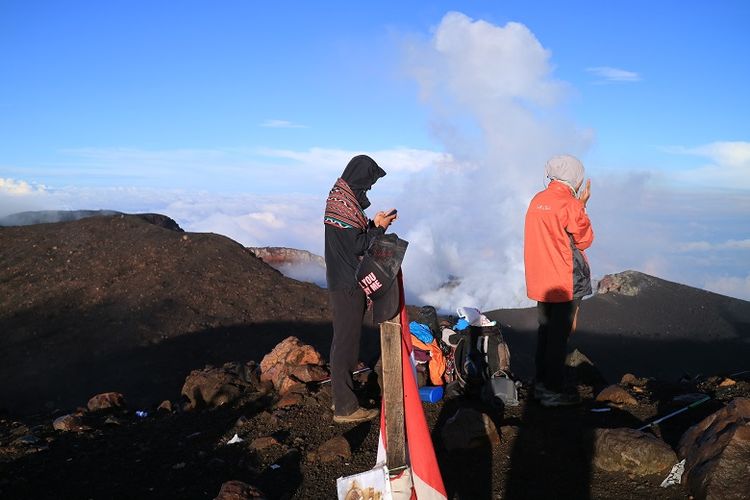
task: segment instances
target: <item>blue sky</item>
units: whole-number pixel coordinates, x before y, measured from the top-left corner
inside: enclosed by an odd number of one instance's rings
[[[750,89],[750,5],[746,2],[525,2],[519,1],[423,2],[67,2],[6,0],[0,4],[0,215],[26,209],[99,208],[167,213],[189,230],[221,232],[249,245],[289,245],[322,252],[322,231],[318,222],[321,200],[351,155],[367,151],[389,172],[370,197],[384,206],[400,206],[399,233],[412,239],[412,254],[404,269],[422,277],[430,268],[434,277],[413,283],[418,299],[451,305],[507,306],[523,302],[519,223],[529,197],[540,187],[544,157],[564,150],[582,157],[595,188],[590,208],[598,239],[590,254],[595,275],[634,268],[673,280],[745,298],[750,298]],[[466,277],[459,295],[445,296],[435,291],[449,274]],[[485,285],[488,271],[496,285]]]

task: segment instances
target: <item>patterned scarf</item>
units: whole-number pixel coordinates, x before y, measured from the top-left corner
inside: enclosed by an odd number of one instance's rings
[[[334,185],[330,192],[326,202],[326,207],[324,217],[324,223],[338,228],[355,228],[363,230],[367,227],[368,220],[361,208],[353,192],[347,183],[343,179],[339,178]]]

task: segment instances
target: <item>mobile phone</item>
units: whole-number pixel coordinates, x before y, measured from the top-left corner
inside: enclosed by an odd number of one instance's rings
[[[394,208],[394,209],[389,212],[389,213],[385,216],[390,217],[394,215],[397,213],[397,209]]]

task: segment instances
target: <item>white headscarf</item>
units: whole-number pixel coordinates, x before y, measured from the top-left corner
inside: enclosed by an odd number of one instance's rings
[[[576,188],[583,182],[585,171],[583,164],[576,158],[570,155],[559,155],[553,157],[547,161],[545,168],[545,175],[548,179],[558,181],[568,185],[576,194]]]

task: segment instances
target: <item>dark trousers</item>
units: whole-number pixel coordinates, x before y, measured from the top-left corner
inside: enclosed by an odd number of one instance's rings
[[[364,315],[366,308],[366,298],[364,293],[359,287],[346,290],[329,291],[329,295],[333,314],[333,336],[330,355],[332,394],[336,415],[348,415],[357,410],[359,403],[353,391],[353,382],[351,372],[355,370],[359,359],[359,349]]]
[[[567,302],[557,303],[537,302],[538,324],[539,322],[535,363],[536,361],[536,381],[544,384],[546,388],[552,391],[559,392],[563,390],[564,367],[567,350],[567,342],[571,333],[576,312],[580,301],[575,300]]]

